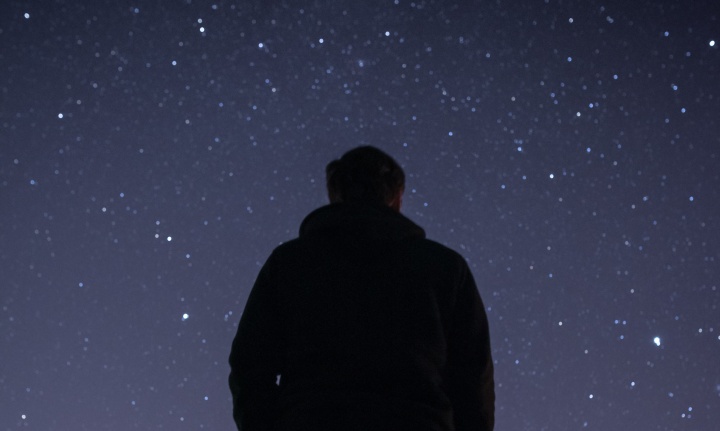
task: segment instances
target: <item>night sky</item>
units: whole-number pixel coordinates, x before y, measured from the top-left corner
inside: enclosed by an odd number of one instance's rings
[[[497,430],[716,430],[720,419],[720,73],[720,9],[714,1],[580,1],[536,0],[481,2],[416,0],[279,2],[223,1],[8,1],[0,6],[0,430],[232,430],[227,358],[242,310],[259,268],[275,246],[294,237],[305,214],[326,203],[323,166],[350,148],[370,144],[389,152],[405,168],[407,179],[403,213],[426,229],[429,237],[460,252],[469,262],[488,311],[495,363]]]

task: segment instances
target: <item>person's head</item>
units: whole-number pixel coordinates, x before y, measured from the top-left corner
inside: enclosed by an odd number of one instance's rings
[[[384,152],[372,146],[361,146],[346,152],[341,158],[331,161],[326,168],[326,183],[330,202],[373,203],[387,205],[399,212],[404,188],[405,174],[397,162]]]

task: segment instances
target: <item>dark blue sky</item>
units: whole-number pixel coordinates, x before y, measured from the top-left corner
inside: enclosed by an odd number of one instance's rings
[[[0,424],[1,430],[233,429],[226,357],[244,304],[260,266],[277,243],[293,238],[304,215],[324,203],[324,165],[358,144],[374,144],[397,158],[408,176],[403,213],[425,228],[429,236],[466,256],[488,309],[496,368],[498,430],[714,430],[720,422],[720,273],[720,177],[720,13],[712,1],[616,2],[540,0],[509,2],[393,1],[205,2],[7,1],[0,6]]]

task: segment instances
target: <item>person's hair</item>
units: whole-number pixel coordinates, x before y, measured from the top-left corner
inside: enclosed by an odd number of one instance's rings
[[[331,161],[326,168],[326,182],[329,199],[331,203],[340,202],[370,203],[389,204],[404,190],[405,175],[399,164],[391,157],[382,151],[372,146],[361,146],[348,151],[339,159]]]

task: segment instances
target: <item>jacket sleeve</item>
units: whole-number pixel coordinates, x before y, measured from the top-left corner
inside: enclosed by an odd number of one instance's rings
[[[281,335],[273,275],[272,255],[261,270],[249,296],[234,339],[229,360],[231,370],[229,378],[229,384],[233,400],[233,416],[239,431],[270,430],[276,403],[278,388],[276,383],[281,371]]]
[[[471,273],[463,260],[463,273],[456,298],[448,347],[448,359],[446,373],[446,387],[453,406],[455,426],[456,431],[492,431],[494,427],[494,409],[495,399],[493,369],[488,322],[485,309]]]

